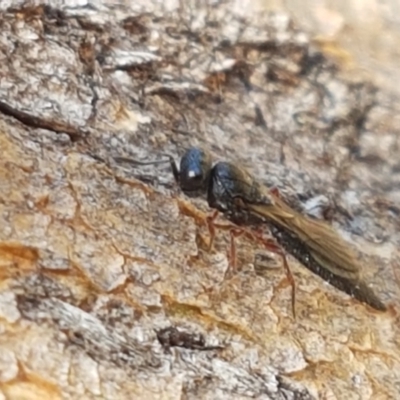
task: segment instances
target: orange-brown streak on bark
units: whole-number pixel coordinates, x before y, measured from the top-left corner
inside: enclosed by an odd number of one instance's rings
[[[208,326],[217,326],[225,331],[232,333],[238,334],[242,335],[245,339],[255,342],[258,342],[258,338],[254,336],[251,332],[230,322],[224,321],[215,316],[205,312],[198,306],[190,304],[182,303],[178,302],[173,298],[168,295],[163,294],[161,298],[165,312],[168,314],[176,316],[178,315],[185,316],[192,314],[197,320],[202,320]]]
[[[17,267],[11,272],[19,273],[24,272],[31,271],[35,269],[39,258],[39,253],[37,249],[32,247],[26,246],[22,244],[15,242],[4,242],[0,244],[0,257],[1,263],[7,265],[7,268],[0,268],[0,273],[3,279],[10,277],[10,272],[9,268],[13,266]]]
[[[117,182],[119,183],[126,184],[132,187],[136,188],[140,188],[146,195],[150,195],[154,193],[154,191],[147,186],[147,185],[139,181],[126,178],[122,177],[118,175],[112,174]]]
[[[138,262],[143,263],[149,266],[155,267],[155,268],[159,267],[155,264],[147,259],[142,257],[139,257],[126,253],[119,249],[117,245],[115,244],[113,239],[111,239],[111,245],[118,254],[120,254],[125,260],[125,258],[135,262]]]
[[[82,286],[84,289],[85,293],[90,294],[103,294],[106,292],[100,288],[101,287],[96,286],[90,278],[85,272],[83,268],[80,267],[77,263],[70,259],[70,268],[64,271],[62,270],[44,270],[46,275],[52,276],[64,276],[68,279],[65,281],[69,283],[69,278],[73,279],[73,285],[71,281],[71,287],[77,288],[75,287]]]
[[[17,362],[18,366],[18,374],[15,379],[13,379],[5,383],[0,384],[0,389],[6,393],[8,392],[8,388],[21,383],[27,383],[37,387],[44,393],[50,394],[48,398],[56,399],[60,399],[62,398],[59,387],[50,381],[45,379],[41,376],[33,372],[28,370],[25,366],[22,361],[18,360]]]
[[[83,217],[81,211],[81,203],[73,185],[69,180],[67,184],[71,192],[71,194],[76,204],[74,215],[72,219],[74,223],[76,223],[80,224],[89,230],[95,233],[96,239],[97,237],[97,233],[96,229],[89,224]]]

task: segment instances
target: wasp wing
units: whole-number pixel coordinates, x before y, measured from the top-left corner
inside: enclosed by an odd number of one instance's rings
[[[246,204],[250,211],[276,224],[280,227],[294,234],[306,247],[315,260],[332,273],[350,279],[359,279],[360,266],[358,262],[356,254],[346,242],[327,224],[322,221],[314,220],[303,215],[294,210],[276,196],[269,194],[269,198],[266,204]]]

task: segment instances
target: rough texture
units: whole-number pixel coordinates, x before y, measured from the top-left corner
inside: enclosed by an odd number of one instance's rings
[[[366,79],[372,79],[398,99],[400,95],[399,86],[392,83],[399,79],[399,71],[397,67],[399,60],[398,44],[400,39],[400,3],[395,0],[382,1],[378,0],[284,0],[268,1],[259,0],[269,7],[277,9],[283,9],[291,14],[298,24],[309,32],[313,34],[313,40],[324,48],[324,52],[340,63],[346,73],[364,75]]]
[[[296,29],[286,15],[244,11],[242,3],[107,2],[75,1],[51,2],[54,6],[1,2],[0,28],[0,224],[0,399],[97,399],[228,399],[383,399],[400,397],[399,260],[399,128],[398,105],[369,83],[339,78],[336,67],[310,46],[307,36]],[[297,320],[291,317],[290,292],[278,259],[245,237],[238,240],[238,270],[227,280],[229,233],[218,230],[214,251],[207,253],[208,233],[204,223],[208,210],[205,200],[187,198],[176,190],[169,168],[118,166],[112,157],[154,158],[163,151],[178,157],[190,145],[200,145],[210,150],[215,158],[234,160],[250,169],[264,184],[278,186],[287,197],[296,197],[309,206],[317,195],[326,196],[331,205],[329,212],[331,223],[361,254],[364,278],[390,307],[388,313],[375,312],[331,287],[289,257],[297,284]],[[156,334],[171,325],[201,346],[161,346]]]

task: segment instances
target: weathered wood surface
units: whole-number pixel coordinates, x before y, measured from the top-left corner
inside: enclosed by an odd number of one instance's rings
[[[238,3],[172,2],[114,2],[67,1],[51,6],[1,2],[0,23],[0,224],[0,399],[158,399],[312,399],[394,399],[400,396],[400,331],[397,310],[399,306],[399,197],[399,106],[383,92],[362,81],[345,81],[283,13],[273,15],[245,9]],[[245,239],[238,239],[238,271],[226,281],[228,232],[218,232],[214,252],[207,253],[207,230],[203,223],[208,210],[205,200],[189,199],[175,190],[169,168],[120,166],[111,161],[114,156],[153,157],[164,151],[178,157],[189,145],[200,145],[210,150],[215,158],[234,160],[246,166],[266,184],[279,186],[286,195],[297,196],[304,201],[323,194],[330,200],[332,225],[358,249],[364,265],[363,275],[391,310],[378,314],[331,287],[289,257],[297,282],[297,321],[291,316],[289,287],[277,258],[267,258],[265,269],[257,263],[264,249]],[[169,326],[204,335],[207,346],[225,346],[221,351],[162,347],[156,336],[158,330]]]

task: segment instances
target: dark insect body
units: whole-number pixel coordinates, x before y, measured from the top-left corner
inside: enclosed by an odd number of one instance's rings
[[[360,274],[361,268],[355,253],[345,241],[325,222],[307,217],[286,204],[274,190],[269,190],[255,179],[248,172],[234,164],[226,162],[219,162],[212,166],[210,156],[203,150],[196,148],[190,148],[181,159],[179,170],[171,156],[168,156],[176,180],[184,192],[190,195],[196,195],[206,192],[209,206],[223,213],[231,220],[240,226],[247,225],[253,226],[267,224],[277,242],[289,253],[297,259],[310,270],[334,286],[377,310],[385,311],[386,307],[369,287],[362,280]],[[266,240],[262,241],[270,250],[282,255],[288,278],[292,285],[292,300],[294,308],[294,281],[284,256],[274,244]],[[215,213],[211,220],[210,229],[216,216]],[[142,163],[138,162],[132,162],[139,164],[150,164],[155,162]]]
[[[361,280],[360,273],[361,268],[358,262],[356,255],[331,227],[324,222],[308,218],[292,209],[276,195],[257,182],[249,173],[230,163],[218,162],[211,171],[207,197],[210,207],[215,208],[224,213],[236,223],[248,223],[252,224],[265,223],[269,225],[271,233],[281,246],[310,270],[337,288],[376,309],[383,311],[387,309],[368,286]]]
[[[180,330],[175,327],[171,326],[157,331],[157,338],[159,342],[164,348],[167,351],[169,351],[170,347],[181,347],[194,350],[206,351],[215,350],[220,350],[224,348],[221,346],[207,346],[204,335],[197,333],[191,333]]]

